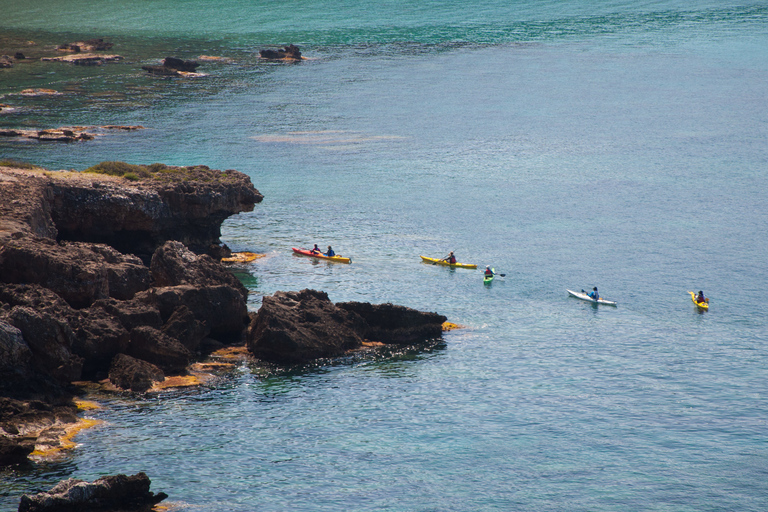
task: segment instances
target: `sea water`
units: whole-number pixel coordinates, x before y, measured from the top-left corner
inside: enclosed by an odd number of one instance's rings
[[[125,60],[95,68],[31,61],[0,72],[0,101],[16,108],[0,117],[3,127],[138,124],[147,129],[74,144],[0,141],[0,157],[28,161],[53,169],[84,169],[103,160],[207,166],[245,172],[265,197],[263,203],[224,222],[221,239],[234,250],[265,253],[268,257],[234,269],[250,290],[249,309],[257,310],[262,296],[281,290],[324,289],[333,301],[389,302],[440,313],[465,327],[430,343],[290,368],[243,363],[206,387],[151,396],[96,397],[104,408],[88,414],[105,422],[77,436],[79,447],[62,459],[2,472],[0,507],[15,511],[20,494],[46,490],[62,478],[94,479],[105,474],[147,472],[154,491],[165,491],[181,509],[217,511],[339,510],[446,511],[505,510],[581,510],[760,511],[768,509],[767,237],[768,217],[768,7],[762,2],[605,1],[312,2],[201,1],[83,2],[70,9],[56,1],[0,2],[2,42],[35,41],[29,52],[84,38],[104,37]],[[151,77],[139,68],[170,56],[196,60],[201,54],[226,58],[201,64],[202,78]],[[353,258],[350,266],[293,257],[290,248],[316,244]],[[260,48],[298,44],[307,59],[298,64],[268,63],[257,58]],[[419,255],[442,257],[451,251],[480,270],[449,269],[421,263]],[[596,287],[619,307],[597,306],[568,297],[566,290]],[[16,94],[28,86],[56,89],[61,96],[29,98]],[[697,312],[687,292],[701,290],[711,299],[709,312]],[[484,287],[481,273],[486,264],[505,274]]]

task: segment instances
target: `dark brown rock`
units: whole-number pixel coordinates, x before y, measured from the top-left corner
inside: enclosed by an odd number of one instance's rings
[[[195,354],[200,348],[201,341],[211,332],[204,323],[197,320],[191,310],[187,307],[183,305],[175,310],[162,328],[162,332],[177,340],[191,352]]]
[[[260,51],[260,56],[265,59],[274,60],[282,60],[286,59],[291,60],[301,60],[302,58],[300,50],[297,46],[290,44],[290,45],[278,50],[266,49]]]
[[[391,344],[410,344],[442,336],[442,324],[448,319],[444,316],[434,313],[423,312],[410,308],[389,303],[376,305],[358,302],[337,303],[338,307],[358,314],[366,321],[367,327],[363,335],[368,340]]]
[[[151,482],[145,473],[141,472],[135,475],[129,476],[122,474],[102,477],[91,483],[75,479],[62,480],[48,492],[43,492],[33,496],[23,495],[20,501],[19,512],[80,512],[93,511],[106,512],[119,510],[126,512],[142,510],[148,510],[154,505],[167,498],[166,494],[161,492],[156,495],[149,491]]]
[[[374,305],[354,302],[333,304],[324,292],[303,289],[301,292],[277,292],[272,296],[264,297],[259,313],[252,313],[246,336],[248,349],[259,358],[278,363],[300,363],[323,357],[333,357],[360,346],[364,340],[393,344],[411,344],[440,337],[442,333],[442,324],[446,319],[442,314],[421,312],[410,308],[390,304]]]
[[[247,333],[248,348],[255,356],[265,360],[280,363],[300,363],[319,358],[339,356],[348,350],[360,347],[363,341],[361,334],[365,331],[366,325],[360,316],[336,306],[331,302],[325,292],[305,289],[299,292],[277,292],[272,296],[265,296],[257,314],[251,314],[251,321]]]
[[[169,241],[156,250],[151,259],[150,268],[154,286],[159,287],[186,285],[206,286],[227,285],[239,290],[243,297],[247,297],[247,290],[241,282],[228,270],[224,266],[207,255],[196,255],[180,242],[174,241]]]
[[[0,435],[0,467],[5,466],[23,463],[27,460],[27,456],[34,450],[34,438],[11,438]]]
[[[179,71],[190,72],[195,72],[197,68],[200,64],[198,62],[189,60],[185,60],[173,57],[166,57],[163,62],[163,66],[167,68],[171,68]]]
[[[15,306],[8,316],[8,323],[20,330],[35,359],[35,363],[45,372],[63,383],[67,383],[80,378],[84,361],[70,351],[76,336],[68,323],[55,317],[48,313],[23,306]]]
[[[220,244],[220,230],[222,222],[231,215],[251,209],[264,198],[253,186],[247,176],[236,171],[219,172],[203,166],[157,171],[151,178],[134,181],[107,179],[100,175],[83,175],[54,180],[52,187],[53,202],[50,215],[62,239],[108,244],[124,254],[138,254],[147,265],[155,250],[169,240],[178,240],[197,254],[205,254],[211,244]]]
[[[122,254],[108,245],[94,244],[89,247],[95,252],[103,256],[108,265],[107,269],[108,289],[109,296],[121,300],[131,300],[137,292],[147,290],[150,286],[150,272],[139,257],[128,254]]]
[[[81,310],[72,318],[71,323],[76,334],[76,338],[71,351],[84,359],[83,374],[84,378],[95,379],[102,378],[107,372],[114,356],[126,350],[130,340],[129,332],[122,324],[119,318],[112,315],[99,306],[93,307]]]
[[[96,300],[110,297],[110,290],[122,297],[129,297],[141,289],[146,289],[148,281],[148,272],[135,257],[122,255],[110,247],[74,242],[56,242],[46,238],[27,237],[19,240],[11,240],[0,248],[0,281],[8,283],[32,283],[40,285],[51,290],[64,299],[73,307],[78,308],[87,307]],[[104,256],[105,252],[111,254],[115,263],[109,263]],[[114,285],[110,286],[110,276],[115,279]],[[134,277],[136,281],[130,282],[129,277]]]
[[[116,386],[123,389],[138,392],[144,392],[151,388],[154,382],[160,382],[164,380],[164,374],[162,370],[155,365],[145,361],[123,354],[118,354],[113,360],[109,372],[109,380]]]
[[[160,311],[163,318],[167,321],[179,307],[185,306],[193,313],[194,317],[203,323],[212,337],[224,342],[234,342],[239,341],[248,322],[248,316],[246,302],[240,290],[227,285],[198,287],[191,285],[155,288],[137,295],[137,300],[143,300],[151,304],[156,304]]]
[[[110,298],[110,299],[96,301],[90,309],[98,307],[102,309],[111,316],[117,319],[124,328],[129,331],[136,327],[143,326],[148,326],[160,329],[163,325],[163,320],[157,307],[156,306],[137,299],[133,300],[118,300]]]
[[[166,372],[173,374],[183,373],[191,359],[191,353],[178,341],[154,328],[145,326],[133,329],[130,334],[130,342],[126,350],[127,355],[152,363]]]

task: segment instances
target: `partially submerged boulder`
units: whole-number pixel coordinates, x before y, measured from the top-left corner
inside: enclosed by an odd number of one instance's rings
[[[49,491],[36,494],[32,496],[23,495],[18,508],[19,512],[76,512],[97,511],[104,512],[121,510],[126,512],[148,509],[168,497],[162,492],[155,494],[149,491],[151,482],[145,473],[141,472],[131,476],[123,474],[104,476],[91,483],[76,479],[68,479],[60,482]]]
[[[252,314],[247,336],[249,349],[255,356],[264,360],[282,363],[300,363],[320,358],[338,356],[349,350],[362,346],[363,339],[360,334],[365,330],[364,320],[357,315],[337,307],[329,299],[325,292],[306,289],[299,292],[277,292],[272,296],[265,296],[258,313]]]
[[[186,74],[195,73],[200,64],[197,61],[185,60],[173,57],[166,57],[163,61],[162,65],[148,65],[142,66],[142,69],[152,74],[170,76],[182,76]]]
[[[302,363],[318,358],[339,356],[349,350],[361,347],[364,341],[378,341],[384,343],[409,344],[440,337],[442,332],[441,325],[447,318],[436,313],[425,313],[409,308],[390,304],[376,305],[365,303],[332,303],[325,292],[305,289],[299,292],[277,292],[272,296],[264,297],[259,313],[251,313],[251,321],[247,333],[248,348],[255,356],[265,360],[280,363]]]
[[[274,60],[301,60],[302,56],[299,47],[292,44],[289,45],[277,50],[269,49],[260,50],[260,57],[265,59]]]

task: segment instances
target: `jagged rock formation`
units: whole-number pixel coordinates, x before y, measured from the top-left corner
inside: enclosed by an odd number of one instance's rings
[[[386,343],[409,344],[441,336],[445,317],[436,313],[426,313],[400,306],[390,304],[374,305],[356,302],[333,304],[325,292],[305,289],[299,292],[276,292],[273,296],[264,297],[259,313],[252,313],[247,335],[248,348],[257,358],[278,363],[303,363],[317,358],[338,356],[349,350],[361,347],[365,340]]]
[[[69,479],[60,482],[49,491],[40,493],[33,496],[23,495],[20,501],[19,512],[77,512],[97,511],[101,512],[120,511],[126,512],[144,510],[149,510],[154,505],[167,498],[167,494],[161,492],[155,495],[150,489],[151,482],[145,473],[141,472],[130,476],[123,474],[104,476],[91,483],[76,479]]]
[[[67,399],[66,386],[74,380],[110,378],[116,386],[142,392],[167,374],[182,374],[201,349],[241,340],[248,321],[245,287],[223,266],[205,253],[220,254],[220,223],[231,214],[251,210],[262,198],[246,176],[235,171],[217,172],[204,167],[172,168],[160,165],[127,178],[94,174],[0,168],[0,395],[21,401],[7,409],[9,417],[33,403],[49,404]],[[0,423],[0,464],[15,463],[27,456],[36,439],[24,433],[44,431],[23,426],[21,411],[16,419]],[[177,239],[185,242],[202,254],[196,254]]]

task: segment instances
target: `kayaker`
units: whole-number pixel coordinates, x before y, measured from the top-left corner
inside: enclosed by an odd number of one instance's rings
[[[333,251],[331,246],[329,245],[325,254],[326,256],[331,257],[335,256],[335,252]]]
[[[441,260],[439,261],[445,261],[449,263],[450,264],[455,264],[457,261],[453,251],[451,251],[448,256],[444,258]]]
[[[598,288],[597,287],[593,287],[593,291],[588,294],[589,297],[596,301],[599,300]]]
[[[703,294],[703,291],[699,291],[695,301],[698,303],[708,303],[708,298],[705,298]]]
[[[314,244],[314,246],[312,250],[310,251],[314,254],[322,254],[322,252],[319,248],[317,244]]]
[[[485,276],[488,277],[495,275],[494,271],[491,269],[489,265],[487,265],[485,271]]]

